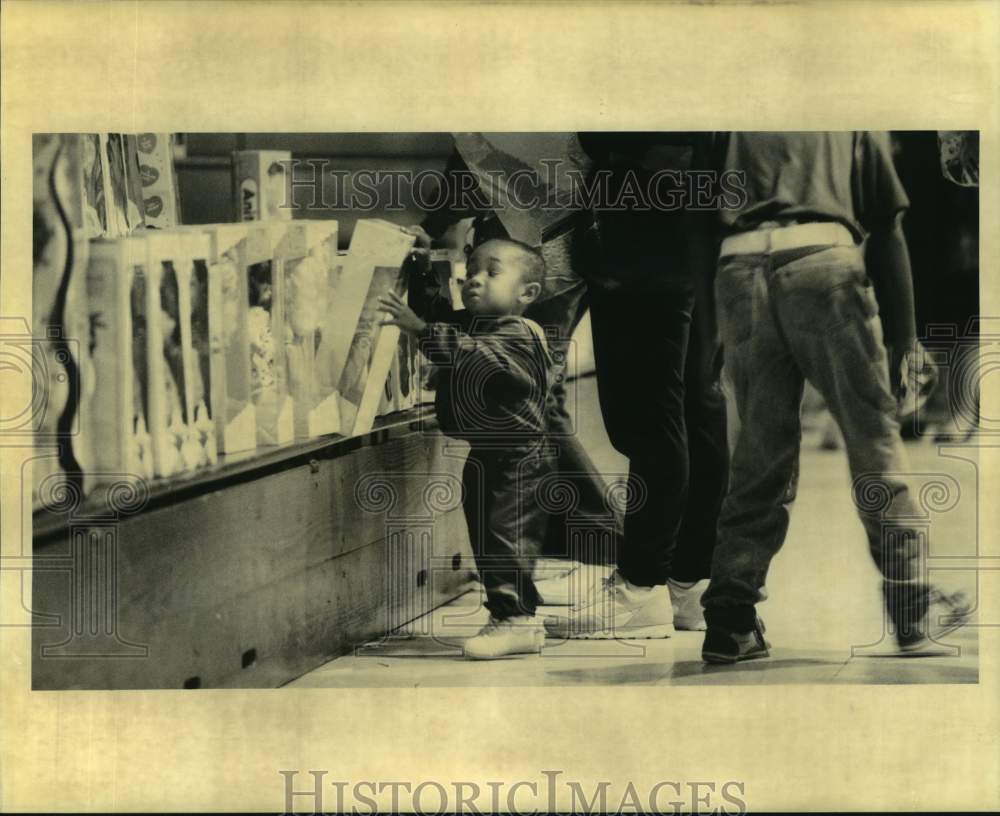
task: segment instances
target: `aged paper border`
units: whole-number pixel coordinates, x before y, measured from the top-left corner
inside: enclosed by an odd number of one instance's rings
[[[32,131],[228,131],[694,129],[982,129],[982,225],[982,310],[1000,316],[997,279],[1000,5],[989,2],[738,4],[567,3],[501,4],[330,3],[14,2],[2,8],[2,315],[30,317]],[[659,780],[742,780],[751,809],[979,809],[999,807],[997,628],[981,628],[981,682],[974,686],[612,688],[275,690],[31,693],[29,631],[1,627],[0,809],[9,810],[284,810],[282,769],[327,769],[331,780],[540,780],[543,769],[560,769],[566,778],[648,788]],[[22,450],[4,448],[2,474],[4,555],[29,551],[17,481]],[[2,573],[2,622],[23,620],[17,573]],[[997,510],[981,498],[981,549],[996,553]],[[980,496],[999,496],[995,451],[982,451]],[[984,620],[999,621],[996,572],[983,574]],[[4,375],[2,401],[26,405],[29,382]],[[984,381],[984,416],[995,416],[996,377]]]

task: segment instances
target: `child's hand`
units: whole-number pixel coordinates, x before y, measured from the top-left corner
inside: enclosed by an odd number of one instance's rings
[[[403,229],[416,238],[414,246],[410,252],[410,260],[416,263],[417,270],[426,275],[430,268],[430,248],[432,240],[428,233],[419,225],[409,226]]]
[[[426,327],[426,323],[414,313],[412,309],[405,303],[401,297],[391,290],[387,295],[379,297],[379,307],[390,315],[390,319],[382,321],[381,326],[398,326],[401,330],[414,335],[420,334]]]
[[[416,238],[415,248],[423,249],[425,250],[430,248],[432,239],[422,226],[418,225],[412,225],[403,229]]]

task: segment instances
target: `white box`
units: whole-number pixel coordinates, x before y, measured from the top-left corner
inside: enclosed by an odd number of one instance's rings
[[[291,153],[287,151],[261,150],[251,150],[233,152],[233,184],[235,221],[288,221],[292,219],[291,174]]]
[[[247,321],[248,315],[247,268],[245,245],[247,228],[239,224],[221,224],[206,227],[211,243],[211,259],[209,269],[210,305],[210,329],[212,348],[211,387],[212,397],[212,413],[216,426],[216,439],[220,453],[233,453],[256,449],[257,444],[255,409],[251,395],[251,368]]]
[[[284,349],[285,327],[283,312],[283,284],[272,248],[282,240],[287,224],[248,225],[245,247],[248,293],[248,334],[251,368],[251,396],[256,410],[257,446],[266,446],[286,444],[294,440],[294,409],[288,390]]]

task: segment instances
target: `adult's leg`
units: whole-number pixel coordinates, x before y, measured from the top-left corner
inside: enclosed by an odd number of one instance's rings
[[[772,315],[769,291],[769,260],[758,256],[742,256],[721,261],[716,284],[726,368],[732,382],[740,426],[732,458],[729,489],[722,506],[709,586],[702,599],[708,625],[746,633],[755,627],[754,605],[766,597],[763,591],[770,562],[784,541],[790,517],[784,499],[798,457],[801,431],[799,412],[804,386],[804,379]]]
[[[654,294],[630,294],[591,288],[591,316],[600,403],[608,435],[613,447],[629,459],[628,497],[624,521],[624,542],[618,557],[618,572],[631,583],[646,587],[664,584],[670,574],[671,562],[688,489],[688,454],[684,413],[684,366],[690,328],[693,293],[690,287],[679,285],[675,292]]]
[[[671,571],[671,578],[682,583],[695,582],[709,577],[716,540],[719,515],[728,484],[729,454],[727,439],[726,404],[720,381],[722,357],[715,326],[713,298],[704,297],[700,291],[693,313],[693,320],[685,370],[685,413],[689,458],[689,484],[688,499],[678,535]]]
[[[576,422],[566,409],[566,366],[574,351],[571,345],[572,335],[588,307],[587,284],[571,270],[568,243],[573,238],[571,233],[545,244],[542,251],[547,263],[546,298],[528,307],[525,316],[539,323],[547,332],[550,350],[555,359],[551,389],[546,404],[546,429],[550,446],[554,451],[556,469],[577,497],[573,507],[564,511],[550,512],[543,550],[548,555],[588,561],[614,559],[621,537],[621,521],[611,513],[606,504],[607,486],[578,436]],[[598,528],[601,545],[596,549],[583,547],[574,539],[569,521],[571,517],[586,519],[588,529]]]
[[[890,390],[887,359],[874,291],[868,280],[859,250],[837,247],[797,260],[784,267],[779,312],[805,375],[817,386],[843,433],[853,482],[855,503],[867,535],[871,555],[887,582],[914,582],[922,577],[920,541],[907,520],[918,515],[904,476],[907,466],[896,417],[896,404]],[[917,619],[924,610],[916,609]]]

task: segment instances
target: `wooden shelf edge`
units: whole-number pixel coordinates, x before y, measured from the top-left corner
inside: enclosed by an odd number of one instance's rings
[[[138,513],[143,513],[237,484],[254,480],[317,460],[336,458],[365,447],[382,444],[405,434],[437,429],[433,405],[424,405],[414,409],[378,418],[370,433],[353,437],[331,435],[221,458],[217,464],[188,474],[144,483],[137,476],[135,489],[148,493]],[[82,503],[68,511],[57,512],[44,508],[34,511],[32,519],[32,538],[37,543],[59,536],[67,531],[72,520],[78,523],[86,518],[96,521],[113,514],[106,494],[110,485],[98,483]]]

